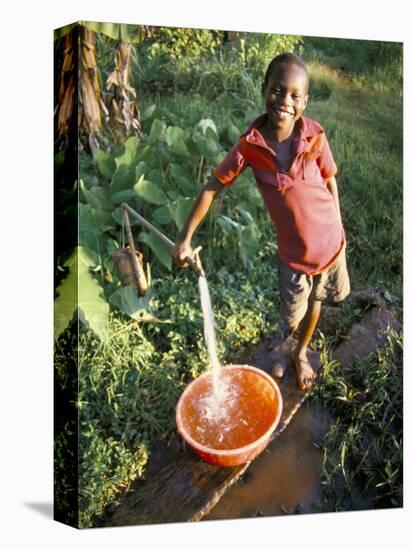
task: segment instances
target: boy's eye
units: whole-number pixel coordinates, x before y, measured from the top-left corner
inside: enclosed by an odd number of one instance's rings
[[[273,90],[272,88],[272,93],[276,95],[278,95],[280,93],[280,89],[278,88],[274,88]]]
[[[294,94],[292,95],[293,99],[297,100],[300,99],[301,96],[297,94]]]

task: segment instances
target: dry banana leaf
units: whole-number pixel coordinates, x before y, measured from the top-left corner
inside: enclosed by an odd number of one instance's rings
[[[63,45],[62,49],[63,55],[62,65],[61,69],[58,96],[55,108],[55,115],[57,123],[57,141],[62,142],[63,144],[67,142],[75,111],[76,87],[75,45],[75,41],[77,34],[75,28],[63,36]]]
[[[82,26],[81,31],[80,54],[79,81],[79,128],[82,134],[87,136],[91,149],[98,147],[98,141],[97,137],[102,127],[101,106],[102,102],[101,97],[96,58],[96,34],[90,29]]]
[[[121,41],[115,53],[115,69],[108,77],[106,83],[106,89],[110,92],[108,96],[110,122],[115,139],[119,141],[125,137],[127,138],[134,135],[142,139],[142,133],[140,121],[140,115],[137,103],[137,95],[135,89],[131,86],[129,81],[130,75],[131,53],[132,44]]]

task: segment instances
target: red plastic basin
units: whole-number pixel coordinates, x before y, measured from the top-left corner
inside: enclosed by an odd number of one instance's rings
[[[176,420],[178,432],[197,454],[209,463],[221,466],[236,466],[251,461],[265,449],[280,419],[282,410],[282,397],[276,382],[266,373],[254,367],[246,365],[230,365],[219,368],[219,378],[224,397],[217,408],[211,407],[212,376],[209,372],[202,375],[189,384],[180,397],[176,410]]]

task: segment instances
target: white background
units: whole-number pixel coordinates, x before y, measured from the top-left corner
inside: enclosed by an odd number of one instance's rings
[[[405,222],[410,218],[412,133],[407,122],[412,120],[412,24],[406,8],[409,4],[400,0],[390,2],[347,0],[346,2],[312,0],[237,2],[235,0],[176,1],[172,3],[158,0],[139,2],[85,1],[72,0],[42,6],[40,2],[8,1],[2,8],[0,82],[1,173],[1,235],[2,264],[0,269],[1,359],[1,516],[0,542],[4,549],[25,547],[71,549],[158,546],[163,544],[170,548],[224,548],[225,543],[235,548],[280,547],[330,548],[374,547],[375,550],[388,547],[407,548],[408,516],[411,515],[411,291],[405,288],[405,315],[406,350],[405,362],[405,510],[254,519],[217,522],[77,531],[52,521],[52,29],[77,20],[101,21],[405,41]],[[412,263],[409,249],[411,226],[405,223],[405,281],[409,284]]]

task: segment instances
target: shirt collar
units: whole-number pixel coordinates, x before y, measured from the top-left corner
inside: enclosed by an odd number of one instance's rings
[[[320,135],[323,131],[320,126],[319,126],[310,119],[306,117],[300,117],[299,121],[300,129],[298,134],[294,139],[293,148],[297,154],[303,152],[308,152],[312,150],[314,145],[316,136]],[[243,135],[249,143],[267,148],[268,147],[259,129],[267,120],[267,114],[265,113],[255,119],[250,125],[247,130]]]

